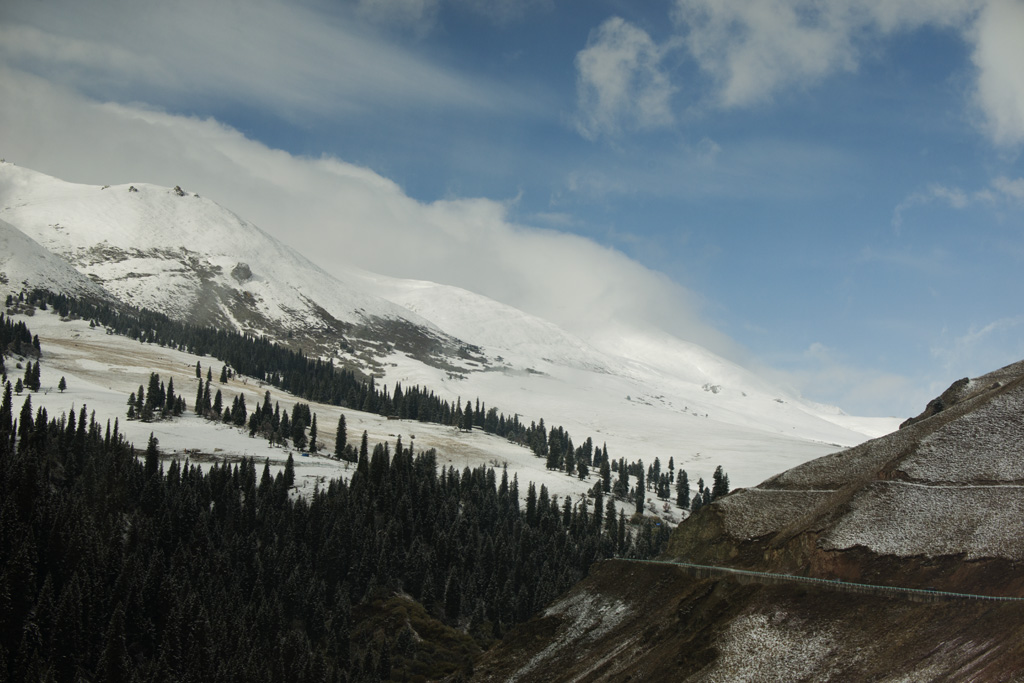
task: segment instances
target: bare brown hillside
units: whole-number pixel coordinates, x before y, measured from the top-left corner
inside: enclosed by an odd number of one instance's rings
[[[476,680],[571,681],[930,681],[1024,681],[1024,608],[1024,603],[857,594],[836,587],[724,577],[700,578],[678,567],[611,561],[597,566],[586,580],[480,660]],[[998,596],[1024,596],[1024,362],[976,379],[958,382],[915,421],[909,421],[899,432],[801,465],[748,490],[738,490],[707,507],[675,530],[665,559],[861,583]]]

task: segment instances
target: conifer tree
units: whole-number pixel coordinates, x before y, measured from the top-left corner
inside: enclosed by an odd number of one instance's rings
[[[310,427],[309,442],[309,449],[311,453],[316,453],[318,449],[316,443],[318,434],[317,433],[317,421],[316,414],[313,414]]]
[[[62,393],[67,389],[67,385],[66,380],[64,376],[62,376],[58,384],[58,388],[61,393]]]
[[[676,480],[676,488],[677,492],[676,503],[680,508],[689,508],[690,504],[690,494],[688,476],[686,470],[680,470],[679,474]]]
[[[339,417],[336,434],[335,443],[335,457],[341,459],[344,455],[347,442],[347,436],[346,419],[344,414],[340,414]]]
[[[158,469],[159,461],[158,440],[151,431],[149,438],[145,455],[145,474],[147,478],[155,475]]]
[[[165,417],[174,414],[177,404],[176,398],[173,385],[173,376],[168,381],[165,400],[163,408]]]
[[[721,464],[716,469],[713,475],[713,483],[710,495],[712,501],[729,493],[729,482],[728,475],[724,473]]]
[[[203,396],[204,382],[199,374],[200,379],[196,395],[194,411],[197,415],[202,415],[203,411]],[[198,374],[198,361],[197,364],[197,376]]]

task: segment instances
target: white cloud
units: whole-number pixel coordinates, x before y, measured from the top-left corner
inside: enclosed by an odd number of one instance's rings
[[[439,0],[358,0],[356,6],[358,15],[374,23],[412,28],[416,33],[425,34],[433,28],[437,19]]]
[[[912,193],[899,203],[893,211],[892,225],[899,231],[903,222],[903,214],[909,209],[938,202],[944,203],[955,209],[965,209],[977,204],[993,205],[1002,200],[1024,201],[1024,178],[1012,179],[1002,176],[993,179],[988,187],[969,192],[957,187],[951,187],[939,184],[931,184],[925,190]]]
[[[855,365],[840,352],[820,342],[814,342],[797,357],[781,360],[790,369],[764,368],[761,373],[783,386],[791,386],[795,392],[803,396],[815,397],[827,396],[828,402],[841,406],[848,414],[885,417],[905,417],[918,413],[933,396],[920,387],[929,385],[927,380]]]
[[[1024,358],[1024,339],[1021,334],[1021,330],[1024,326],[1024,315],[1000,318],[980,326],[973,326],[958,336],[939,340],[931,349],[932,356],[942,363],[947,372],[960,375],[978,376]]]
[[[882,38],[928,26],[956,30],[973,48],[972,60],[977,73],[972,98],[980,113],[986,134],[998,145],[1017,145],[1024,142],[1024,53],[1024,4],[1017,0],[832,0],[824,3],[817,0],[676,0],[672,16],[684,35],[684,44],[695,61],[714,80],[714,104],[725,108],[751,106],[792,87],[806,87],[838,72],[857,70],[863,52]]]
[[[994,188],[1007,197],[1012,199],[1024,201],[1024,178],[1011,179],[1004,176],[1000,176],[993,180],[992,184]]]
[[[538,12],[550,11],[554,5],[554,0],[451,0],[455,4],[465,7],[498,25],[505,25],[523,20],[529,13]]]
[[[614,17],[605,21],[589,38],[587,46],[576,55],[578,113],[575,121],[578,132],[590,139],[616,133],[624,129],[652,128],[671,124],[674,119],[671,109],[671,98],[676,90],[661,67],[663,52],[645,31],[618,17]]]
[[[677,0],[675,15],[676,21],[686,28],[686,46],[701,67],[712,75],[718,84],[717,102],[724,107],[743,106],[767,99],[781,88],[792,84],[812,82],[838,69],[852,70],[856,65],[855,54],[842,12],[836,10],[837,3],[792,2],[785,0]]]
[[[814,0],[676,0],[674,20],[686,30],[686,44],[694,59],[719,82],[718,102],[725,107],[744,106],[764,100],[785,87],[811,84],[837,71],[854,70],[858,67],[862,45],[882,36],[927,25],[963,27],[981,3],[977,0],[835,0],[825,3]]]
[[[974,44],[972,59],[977,70],[977,80],[974,98],[985,119],[985,127],[991,137],[997,144],[1018,145],[1024,142],[1024,61],[1024,4],[1016,0],[992,0],[986,4],[970,34]]]
[[[507,219],[507,205],[486,199],[467,199],[421,203],[408,197],[396,184],[370,170],[332,158],[309,159],[271,149],[214,120],[183,117],[137,107],[98,103],[38,78],[0,67],[0,130],[18,132],[4,140],[3,154],[8,160],[73,181],[106,184],[140,182],[182,186],[221,203],[302,252],[331,272],[346,263],[390,275],[430,280],[464,287],[541,316],[586,337],[611,320],[653,325],[735,358],[733,343],[701,320],[698,300],[685,289],[614,250],[578,236],[514,224]]]
[[[194,102],[240,103],[291,118],[311,114],[326,116],[369,108],[431,106],[488,110],[521,106],[510,92],[435,65],[413,50],[378,36],[358,16],[358,7],[317,5],[270,0],[253,0],[244,4],[207,2],[199,0],[112,0],[100,3],[83,3],[65,0],[42,3],[12,0],[0,25],[0,60],[103,99],[138,99],[188,108]],[[402,16],[421,20],[430,13],[430,0],[403,0],[400,6],[386,3]],[[365,12],[379,11],[379,4],[367,0]]]
[[[812,84],[838,71],[852,71],[858,67],[862,45],[881,36],[926,25],[950,26],[964,24],[979,4],[974,0],[834,0],[824,3],[813,0],[675,0],[674,20],[685,32],[685,45],[699,65],[715,79],[717,85],[716,102],[723,107],[747,106],[767,99],[785,88]]]

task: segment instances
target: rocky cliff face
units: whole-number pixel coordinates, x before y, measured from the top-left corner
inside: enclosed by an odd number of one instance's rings
[[[477,669],[477,680],[671,680],[676,681],[855,680],[1024,680],[1024,601],[985,601],[902,594],[862,594],[837,586],[735,577],[704,578],[670,565],[641,565],[616,560],[599,565],[586,580],[483,659]],[[959,382],[943,395],[941,407],[894,434],[800,465],[747,490],[739,490],[715,502],[675,530],[665,559],[851,582],[997,596],[1024,597],[1024,385],[1024,363],[1018,363],[977,379]]]

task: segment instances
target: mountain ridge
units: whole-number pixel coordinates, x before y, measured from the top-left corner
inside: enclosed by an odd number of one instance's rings
[[[0,218],[101,286],[114,298],[198,322],[265,336],[370,374],[382,382],[427,386],[451,400],[475,397],[534,417],[556,418],[573,433],[607,440],[617,452],[688,463],[694,480],[723,463],[739,483],[754,483],[790,464],[895,428],[896,420],[844,424],[837,411],[824,410],[774,388],[750,372],[695,345],[655,332],[610,326],[596,345],[533,316],[456,287],[380,276],[346,266],[331,275],[227,209],[184,190],[145,184],[105,186],[76,185],[6,163],[0,165]]]

